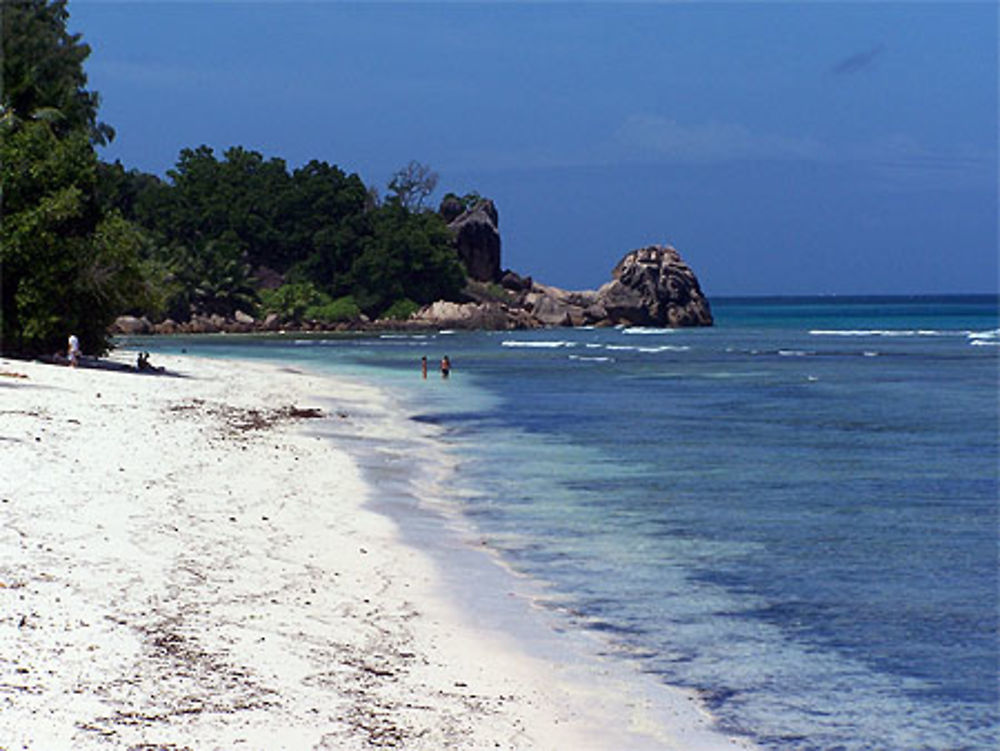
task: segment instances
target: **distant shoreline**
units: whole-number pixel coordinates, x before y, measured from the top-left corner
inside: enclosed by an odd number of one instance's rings
[[[136,330],[126,331],[119,327],[113,329],[114,335],[127,339],[134,336],[161,336],[165,335],[192,336],[228,334],[243,334],[259,336],[298,334],[328,335],[332,334],[359,335],[401,332],[412,333],[428,333],[438,331],[443,327],[422,322],[386,320],[324,324],[316,321],[284,324],[268,327],[221,318],[211,330],[197,327],[180,326],[168,331],[156,329],[154,324],[148,322]],[[967,293],[935,294],[897,294],[843,295],[837,294],[815,295],[727,295],[713,296],[713,307],[724,309],[728,305],[768,305],[776,303],[792,304],[796,303],[833,306],[860,303],[878,304],[882,303],[897,304],[910,302],[914,304],[967,302],[972,303],[995,303],[1000,307],[1000,293]],[[531,330],[526,328],[497,329],[486,327],[469,327],[464,330]],[[575,328],[567,326],[548,326],[552,329]]]

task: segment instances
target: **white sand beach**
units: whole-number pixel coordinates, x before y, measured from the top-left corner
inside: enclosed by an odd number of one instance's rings
[[[353,416],[371,409],[380,392],[362,384],[260,364],[183,357],[156,357],[169,374],[153,375],[0,360],[0,749],[50,751],[90,749],[675,749],[689,751],[750,747],[712,732],[708,719],[682,691],[664,706],[617,675],[531,653],[510,636],[471,616],[445,590],[438,566],[429,555],[403,542],[394,522],[370,509],[373,490],[345,448],[313,431],[323,421],[337,421],[339,432],[350,432]]]

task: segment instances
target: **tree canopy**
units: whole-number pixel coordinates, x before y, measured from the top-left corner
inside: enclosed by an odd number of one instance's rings
[[[3,41],[3,118],[8,121],[45,120],[56,135],[62,137],[78,129],[85,129],[94,143],[104,144],[113,138],[114,130],[97,120],[99,95],[86,89],[87,78],[82,65],[91,52],[87,44],[81,42],[81,36],[68,34],[66,24],[69,16],[65,0],[19,0],[0,4],[0,24]]]
[[[358,315],[398,315],[436,299],[458,299],[465,283],[465,274],[443,217],[423,206],[436,187],[439,175],[415,160],[392,175],[384,202],[359,176],[317,159],[291,171],[285,161],[234,145],[219,156],[206,145],[181,150],[176,165],[162,177],[98,161],[94,148],[111,140],[115,131],[98,120],[99,95],[88,90],[83,65],[91,49],[76,35],[68,34],[66,0],[24,0],[0,5],[3,34],[3,89],[0,93],[0,168],[3,220],[0,232],[0,291],[3,351],[30,353],[63,350],[68,333],[77,333],[85,350],[99,353],[108,347],[107,328],[117,315],[128,313],[184,321],[195,315],[275,312],[290,321],[314,315],[330,321]]]
[[[401,300],[423,303],[460,296],[465,276],[444,220],[435,212],[408,208],[405,202],[392,196],[381,204],[372,200],[373,191],[357,176],[318,159],[290,172],[284,161],[238,147],[228,149],[220,160],[208,145],[184,150],[165,181],[115,165],[104,167],[101,194],[108,203],[144,229],[152,240],[147,247],[147,259],[161,270],[170,286],[164,312],[179,320],[194,313],[251,311],[259,297],[252,285],[261,286],[276,276],[291,285],[304,285],[329,301],[350,295],[362,312],[377,316]],[[292,317],[324,305],[296,303],[283,312]],[[271,305],[278,300],[303,300],[300,286],[294,293],[267,297]],[[213,295],[196,294],[197,289],[213,290]]]
[[[97,95],[86,90],[82,64],[90,49],[66,31],[65,1],[25,0],[2,5],[3,85],[0,95],[0,179],[3,219],[0,228],[0,347],[6,352],[50,352],[64,347],[68,333],[76,333],[85,349],[99,353],[108,347],[107,327],[122,308],[140,303],[145,289],[136,254],[141,238],[117,212],[104,212],[97,199],[98,161],[92,145],[112,135],[110,129],[97,122]]]
[[[362,309],[383,312],[397,301],[410,301],[422,305],[441,299],[456,299],[465,284],[465,271],[450,243],[450,233],[439,215],[429,212],[413,214],[398,204],[390,202],[375,212],[373,233],[363,241],[361,252],[351,267],[352,289]]]

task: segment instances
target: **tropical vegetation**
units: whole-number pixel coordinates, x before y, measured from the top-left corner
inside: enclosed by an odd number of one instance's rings
[[[32,354],[63,349],[68,332],[76,333],[86,351],[101,352],[109,348],[108,327],[122,313],[183,322],[196,315],[274,314],[285,321],[351,321],[363,316],[404,318],[419,306],[440,299],[458,299],[467,280],[443,216],[426,206],[439,175],[413,160],[391,177],[384,199],[357,175],[318,159],[292,169],[285,162],[236,145],[219,155],[206,145],[182,150],[174,167],[162,177],[99,160],[95,148],[114,139],[114,129],[98,120],[99,95],[88,90],[83,64],[91,51],[78,35],[68,34],[66,0],[24,0],[0,6],[3,41],[3,79],[0,94],[0,181],[3,220],[0,224],[0,347],[5,352]]]

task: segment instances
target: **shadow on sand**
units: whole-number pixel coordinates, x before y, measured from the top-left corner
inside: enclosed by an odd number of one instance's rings
[[[78,368],[93,369],[141,375],[163,376],[181,378],[187,377],[177,372],[168,370],[161,366],[155,366],[147,362],[144,368],[138,365],[112,360],[89,356],[81,356],[78,360]],[[37,361],[55,365],[68,366],[70,361],[64,356],[58,354],[49,356],[37,357]]]

